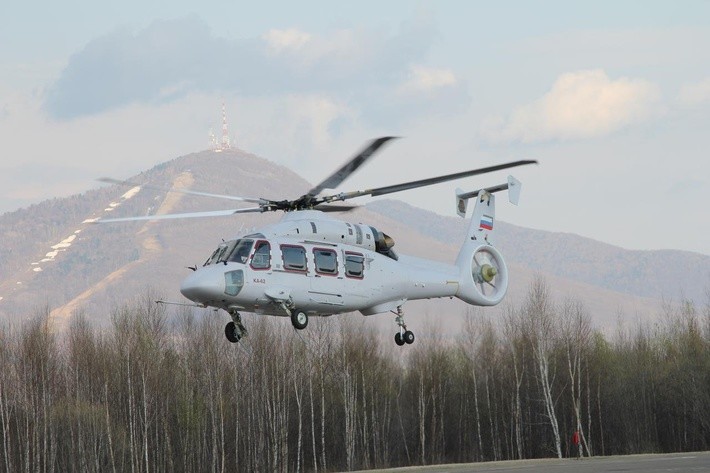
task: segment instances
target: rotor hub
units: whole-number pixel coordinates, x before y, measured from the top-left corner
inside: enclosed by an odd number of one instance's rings
[[[498,273],[496,268],[489,264],[485,264],[481,267],[480,274],[482,279],[486,282],[491,282]]]

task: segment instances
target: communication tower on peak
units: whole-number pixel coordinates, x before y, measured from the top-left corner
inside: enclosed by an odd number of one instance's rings
[[[221,152],[224,150],[228,150],[232,148],[232,143],[236,143],[236,139],[233,141],[231,141],[229,136],[228,129],[226,113],[226,107],[224,101],[222,104],[222,130],[221,139],[218,140],[217,136],[213,132],[211,129],[209,132],[209,137],[210,149],[216,152]]]
[[[224,102],[222,104],[222,130],[221,149],[224,150],[231,148],[228,132],[226,113],[226,108]]]

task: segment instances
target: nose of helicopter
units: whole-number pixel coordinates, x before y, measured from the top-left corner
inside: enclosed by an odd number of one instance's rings
[[[219,272],[211,271],[212,268],[200,268],[193,272],[182,281],[180,291],[184,296],[194,302],[203,304],[211,301],[224,299],[225,283],[223,273]]]

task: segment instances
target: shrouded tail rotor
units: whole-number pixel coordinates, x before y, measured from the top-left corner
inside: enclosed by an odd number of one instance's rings
[[[491,246],[483,244],[474,250],[470,262],[470,280],[461,282],[461,289],[458,297],[472,304],[484,306],[490,306],[498,304],[506,294],[508,283],[508,271],[504,259],[498,250]]]
[[[502,298],[506,291],[508,282],[507,268],[503,259],[499,252],[491,246],[485,246],[477,250],[472,257],[472,277],[474,281],[476,289],[480,291],[481,296],[488,298],[492,302]]]

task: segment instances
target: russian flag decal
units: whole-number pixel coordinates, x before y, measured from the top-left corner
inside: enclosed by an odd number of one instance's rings
[[[481,218],[479,229],[480,228],[488,230],[493,230],[493,219],[491,216],[483,215]]]

